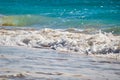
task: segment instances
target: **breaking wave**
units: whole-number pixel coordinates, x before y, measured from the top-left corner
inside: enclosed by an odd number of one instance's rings
[[[105,33],[100,31],[93,34],[88,34],[84,31],[79,30],[75,29],[71,29],[63,30],[64,29],[59,30],[44,28],[46,29],[36,30],[19,30],[21,29],[15,30],[9,30],[1,29],[0,32],[0,45],[15,46],[25,46],[35,48],[48,48],[53,49],[59,51],[76,52],[90,54],[101,54],[116,53],[120,53],[120,36],[115,36],[111,33]]]

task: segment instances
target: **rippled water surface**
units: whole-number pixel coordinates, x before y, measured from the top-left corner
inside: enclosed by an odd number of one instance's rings
[[[40,49],[23,48],[15,47],[10,47],[0,46],[0,79],[13,80],[97,80],[119,80],[120,78],[120,62],[119,60],[100,58],[92,57],[84,55],[72,54],[65,52],[57,52],[52,50]]]
[[[105,29],[105,31],[113,31],[116,33],[120,33],[120,0],[0,0],[0,25],[5,26],[28,26],[36,28],[41,28],[45,27],[58,29],[61,28],[78,28],[83,29],[90,28]]]

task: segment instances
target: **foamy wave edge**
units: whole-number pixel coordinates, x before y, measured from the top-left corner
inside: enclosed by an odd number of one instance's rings
[[[104,55],[113,54],[117,55],[118,58],[120,58],[120,36],[118,35],[116,36],[111,33],[110,33],[101,32],[101,30],[97,33],[92,34],[88,34],[84,33],[81,31],[75,29],[71,29],[63,30],[54,29],[44,28],[46,29],[36,30],[18,30],[14,30],[0,29],[0,46],[23,46],[35,48],[46,48],[53,49],[58,51],[67,52],[75,52],[79,54],[93,54]]]

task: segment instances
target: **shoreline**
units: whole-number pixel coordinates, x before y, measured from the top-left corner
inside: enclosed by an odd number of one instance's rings
[[[24,47],[14,47],[8,46],[6,47],[0,46],[0,63],[1,61],[0,68],[0,79],[3,80],[3,79],[7,80],[12,79],[12,80],[21,79],[23,80],[28,79],[26,80],[35,79],[41,80],[44,79],[46,80],[51,79],[55,80],[57,79],[64,80],[68,79],[77,80],[81,79],[86,80],[90,79],[92,80],[96,80],[98,77],[98,80],[106,80],[107,77],[109,80],[113,80],[114,79],[119,80],[120,60],[111,59],[107,58],[99,57],[88,55],[88,56],[84,54],[80,55],[81,54],[66,54],[68,53],[62,54],[62,52],[59,52],[51,50],[43,49],[45,50],[40,49]]]
[[[97,58],[105,58],[117,60],[120,60],[120,53],[116,54],[112,53],[106,54],[87,54],[89,55],[85,54],[84,54],[77,52],[63,51],[55,50],[48,48],[34,48],[22,46],[8,46],[0,45],[0,47],[7,47],[5,48],[9,47],[21,49],[35,50],[42,51],[48,51],[49,50],[54,52],[54,51],[61,54],[65,54],[74,55],[83,56],[87,56]],[[0,58],[4,57],[4,55],[0,55]]]

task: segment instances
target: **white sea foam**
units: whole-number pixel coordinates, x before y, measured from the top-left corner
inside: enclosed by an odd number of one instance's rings
[[[0,29],[0,45],[13,46],[23,46],[35,48],[50,48],[59,51],[76,52],[80,53],[93,54],[101,54],[116,53],[120,53],[120,36],[115,36],[111,33],[104,33],[100,31],[98,33],[92,34],[87,34],[82,32],[82,31],[74,29],[62,30],[57,30],[45,28],[46,29],[36,30],[12,30]]]

